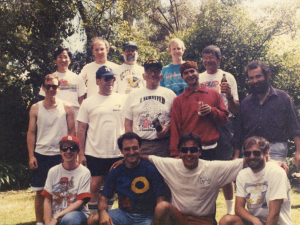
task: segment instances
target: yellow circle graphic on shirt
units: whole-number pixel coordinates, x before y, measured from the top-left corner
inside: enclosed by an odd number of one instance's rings
[[[149,184],[148,180],[144,177],[138,177],[134,179],[131,184],[131,188],[134,193],[139,194],[146,192],[149,188]],[[140,188],[135,185],[139,182],[142,182],[144,186],[143,188]]]

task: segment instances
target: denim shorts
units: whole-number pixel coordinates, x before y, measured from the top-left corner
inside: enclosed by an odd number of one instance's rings
[[[286,162],[286,158],[288,151],[287,143],[285,142],[270,142],[270,158],[273,160],[284,162]]]
[[[112,219],[114,225],[151,225],[151,223],[153,219],[153,215],[146,214],[130,213],[125,212],[121,209],[115,209],[111,210],[107,210],[109,215]]]

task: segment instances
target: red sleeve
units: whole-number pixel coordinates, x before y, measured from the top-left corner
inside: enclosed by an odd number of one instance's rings
[[[170,130],[171,134],[170,135],[170,146],[169,148],[170,152],[170,156],[178,156],[179,154],[178,148],[177,147],[179,140],[180,136],[181,124],[181,113],[179,101],[178,97],[177,96],[174,100],[172,109],[171,122],[171,126]]]
[[[52,200],[52,195],[44,189],[41,194],[42,195],[48,199]]]
[[[228,119],[229,113],[227,110],[225,105],[220,94],[217,92],[215,92],[216,101],[216,105],[213,107],[211,107],[211,115],[212,119],[217,125],[222,126],[226,125],[228,123]]]
[[[78,195],[77,196],[77,200],[81,200],[87,198],[87,202],[89,202],[91,198],[91,197],[90,193],[82,193]]]

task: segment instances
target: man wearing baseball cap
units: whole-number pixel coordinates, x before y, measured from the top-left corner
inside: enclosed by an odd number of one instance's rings
[[[229,111],[227,111],[220,94],[215,90],[206,88],[205,86],[199,83],[199,74],[196,62],[191,61],[187,61],[180,66],[181,76],[188,86],[185,88],[185,92],[181,95],[175,98],[173,105],[171,121],[171,129],[170,150],[171,156],[179,156],[179,151],[177,147],[178,142],[181,135],[188,132],[192,132],[197,134],[201,137],[203,151],[201,157],[207,160],[214,160],[216,155],[215,150],[219,136],[218,126],[227,124]]]
[[[122,54],[124,58],[124,63],[118,67],[115,71],[117,75],[114,87],[114,91],[118,93],[124,94],[128,94],[133,90],[137,88],[140,88],[145,86],[143,78],[144,69],[143,67],[138,65],[137,63],[138,53],[138,48],[137,44],[133,41],[126,41],[122,46]]]
[[[117,138],[124,133],[124,120],[121,113],[125,100],[126,96],[118,93],[113,92],[113,87],[116,77],[112,69],[106,66],[101,66],[96,73],[96,81],[99,88],[99,92],[84,100],[80,108],[77,119],[78,123],[78,137],[80,141],[81,149],[79,153],[79,157],[80,163],[87,166],[90,169],[92,177],[91,194],[91,201],[89,204],[89,208],[92,213],[97,213],[97,203],[99,199],[99,192],[105,177],[108,173],[111,166],[117,160],[121,159],[122,155],[117,145]]]
[[[81,224],[87,221],[90,214],[85,205],[90,199],[90,193],[91,175],[89,170],[85,167],[77,162],[77,157],[80,149],[79,146],[79,139],[71,135],[63,137],[59,143],[60,149],[60,154],[62,157],[62,163],[51,168],[49,171],[44,189],[42,194],[45,198],[44,207],[45,224]]]
[[[168,148],[169,142],[169,135],[171,114],[171,110],[173,101],[176,96],[172,90],[162,87],[159,85],[162,78],[161,69],[162,71],[162,65],[159,60],[152,58],[144,62],[144,72],[143,77],[146,82],[146,87],[137,89],[130,93],[128,97],[122,112],[125,118],[125,132],[134,132],[140,136],[143,140],[143,147],[141,151],[141,155],[149,155],[149,154],[162,156],[164,157],[169,156],[169,152]]]

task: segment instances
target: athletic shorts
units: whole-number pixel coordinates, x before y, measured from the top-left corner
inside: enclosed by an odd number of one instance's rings
[[[61,155],[57,155],[51,156],[44,155],[34,152],[34,155],[37,161],[38,167],[36,170],[32,170],[32,174],[31,189],[34,191],[40,191],[44,189],[44,187],[48,173],[48,172],[52,167],[57,165],[61,163],[62,162],[62,158]]]
[[[87,167],[90,171],[91,172],[91,176],[106,176],[108,173],[112,165],[116,162],[122,159],[123,159],[123,157],[115,158],[97,158],[92,156],[86,155],[85,155],[87,163]]]
[[[170,156],[169,149],[169,145],[170,141],[169,137],[167,138],[158,139],[150,140],[144,139],[142,140],[141,151],[141,155],[154,155],[162,157],[168,157]]]

